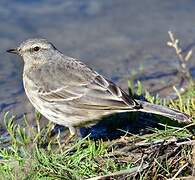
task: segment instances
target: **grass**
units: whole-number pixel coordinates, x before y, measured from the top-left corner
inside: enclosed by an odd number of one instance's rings
[[[14,122],[14,117],[9,118],[9,113],[5,113],[5,122],[7,134],[6,138],[2,137],[0,139],[1,146],[0,151],[0,179],[77,179],[85,179],[100,176],[104,176],[108,178],[112,177],[115,179],[126,179],[127,177],[137,179],[162,179],[192,175],[195,165],[193,153],[193,146],[191,142],[193,139],[193,129],[189,126],[176,126],[169,123],[159,122],[162,128],[157,128],[153,127],[149,128],[150,132],[142,135],[126,132],[125,136],[118,139],[105,141],[101,140],[94,141],[87,136],[84,138],[75,138],[69,145],[63,146],[63,134],[59,131],[54,137],[50,137],[53,125],[49,122],[44,127],[40,127],[40,123],[41,117],[39,113],[35,115],[36,126],[31,126],[25,117],[20,125]],[[178,95],[178,99],[173,101],[168,102],[160,98],[151,96],[148,92],[143,90],[141,83],[138,82],[137,90],[133,92],[139,96],[143,93],[148,101],[159,104],[166,104],[189,114],[195,118],[195,87],[193,86],[183,95],[176,91]]]

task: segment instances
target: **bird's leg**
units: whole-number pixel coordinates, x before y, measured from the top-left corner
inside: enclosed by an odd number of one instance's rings
[[[72,138],[76,135],[76,128],[72,127],[68,127],[69,129],[70,135],[65,137],[65,142],[63,143],[68,144]]]

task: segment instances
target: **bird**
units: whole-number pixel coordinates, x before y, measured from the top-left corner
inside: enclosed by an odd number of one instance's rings
[[[70,136],[73,137],[76,133],[76,128],[81,127],[88,127],[102,120],[102,117],[116,113],[136,111],[156,114],[168,117],[182,123],[190,123],[193,119],[187,114],[183,113],[178,110],[136,99],[135,99],[129,95],[117,85],[94,70],[78,59],[67,56],[60,52],[52,43],[45,39],[37,38],[32,39],[28,39],[24,41],[16,48],[7,50],[7,52],[16,54],[22,57],[24,62],[23,75],[23,83],[26,95],[34,107],[38,111],[49,120],[55,123],[69,128]]]

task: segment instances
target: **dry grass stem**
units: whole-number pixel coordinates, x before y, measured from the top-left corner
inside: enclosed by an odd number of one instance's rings
[[[186,55],[184,55],[182,49],[180,47],[179,43],[180,43],[179,39],[176,38],[173,32],[169,31],[168,32],[170,40],[170,41],[167,42],[167,44],[168,46],[173,48],[173,50],[174,48],[177,56],[178,56],[180,67],[179,66],[178,72],[180,72],[182,74],[183,78],[188,78],[186,79],[191,80],[192,78],[189,70],[187,66],[187,62],[192,58],[192,51],[193,53],[192,49],[188,51]]]

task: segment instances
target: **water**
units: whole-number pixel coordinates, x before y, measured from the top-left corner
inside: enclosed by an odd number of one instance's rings
[[[0,95],[0,106],[1,116],[8,110],[19,117],[24,113],[32,115],[33,109],[26,97],[22,85],[22,61],[16,56],[5,53],[5,50],[16,46],[22,41],[28,38],[39,37],[43,37],[53,42],[59,50],[70,56],[80,58],[86,63],[97,71],[118,83],[122,88],[127,89],[127,80],[131,74],[136,71],[140,72],[138,77],[144,84],[145,88],[152,92],[159,92],[161,96],[165,96],[171,92],[173,88],[166,89],[167,83],[171,83],[175,76],[174,72],[178,64],[174,51],[165,45],[168,38],[167,30],[173,30],[181,40],[183,48],[194,44],[195,40],[195,0],[143,0],[106,0],[87,0],[83,1],[75,0],[70,0],[62,1],[58,0],[38,1],[39,0],[25,1],[24,0],[14,1],[1,0],[0,5]],[[194,73],[195,71],[195,62],[193,57],[189,65]]]

